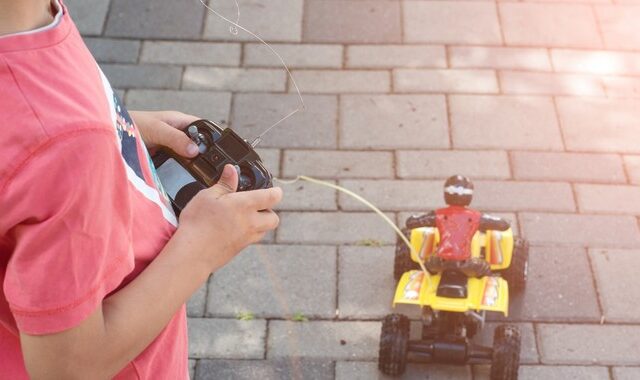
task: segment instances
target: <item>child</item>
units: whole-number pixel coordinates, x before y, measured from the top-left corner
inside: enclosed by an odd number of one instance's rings
[[[58,0],[0,0],[0,114],[2,122],[0,137],[0,356],[0,378],[129,379],[188,379],[185,301],[209,276],[249,244],[259,241],[266,231],[276,228],[279,219],[271,210],[283,196],[279,188],[236,193],[238,177],[234,167],[227,166],[218,184],[197,194],[181,214],[179,227],[148,157],[146,146],[153,149],[162,144],[185,156],[194,156],[197,150],[180,130],[197,118],[176,112],[128,113],[84,45],[64,5]]]

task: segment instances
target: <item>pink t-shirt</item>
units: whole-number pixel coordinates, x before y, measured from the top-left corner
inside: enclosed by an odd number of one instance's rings
[[[177,222],[135,125],[84,44],[65,8],[64,15],[55,27],[33,33],[0,37],[0,286],[0,378],[27,379],[19,341],[19,331],[34,335],[55,333],[77,326],[107,297],[134,279],[158,254],[175,231]],[[184,379],[188,377],[186,315],[184,304],[159,336],[132,362],[116,378],[129,379]]]

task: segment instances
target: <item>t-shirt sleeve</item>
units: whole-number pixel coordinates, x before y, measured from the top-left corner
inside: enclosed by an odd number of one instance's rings
[[[131,211],[127,176],[114,132],[104,129],[82,130],[53,138],[18,166],[18,170],[1,187],[5,188],[0,193],[0,207],[4,214],[0,221],[0,231],[16,243],[6,269],[4,284],[4,291],[19,330],[25,333],[35,335],[59,332],[76,326],[92,313],[107,295],[115,289],[133,268],[131,225]]]

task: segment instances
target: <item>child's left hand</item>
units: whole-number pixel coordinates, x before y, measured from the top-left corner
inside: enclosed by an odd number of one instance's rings
[[[129,111],[130,114],[139,130],[144,142],[152,156],[160,146],[168,147],[181,156],[190,157],[196,156],[198,152],[198,148],[185,133],[181,131],[191,123],[199,119],[194,116],[175,111],[161,111],[157,112],[135,111]]]

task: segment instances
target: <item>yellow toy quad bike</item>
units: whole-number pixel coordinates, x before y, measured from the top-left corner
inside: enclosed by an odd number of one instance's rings
[[[394,376],[403,374],[407,362],[437,362],[455,364],[491,363],[490,380],[517,380],[521,339],[519,330],[513,325],[501,325],[496,328],[492,347],[484,347],[469,342],[484,324],[487,311],[508,314],[509,289],[514,293],[522,291],[526,284],[529,242],[521,239],[514,239],[511,228],[504,231],[476,231],[471,243],[471,256],[484,259],[490,264],[491,274],[481,278],[468,277],[457,270],[447,269],[439,274],[431,275],[420,269],[419,260],[423,263],[435,253],[440,239],[438,229],[434,227],[409,228],[402,231],[411,243],[412,249],[408,247],[403,239],[398,238],[394,267],[394,276],[398,283],[393,305],[406,304],[419,306],[422,310],[422,332],[420,340],[409,340],[410,320],[403,314],[390,314],[383,320],[379,352],[379,369],[385,374]]]

